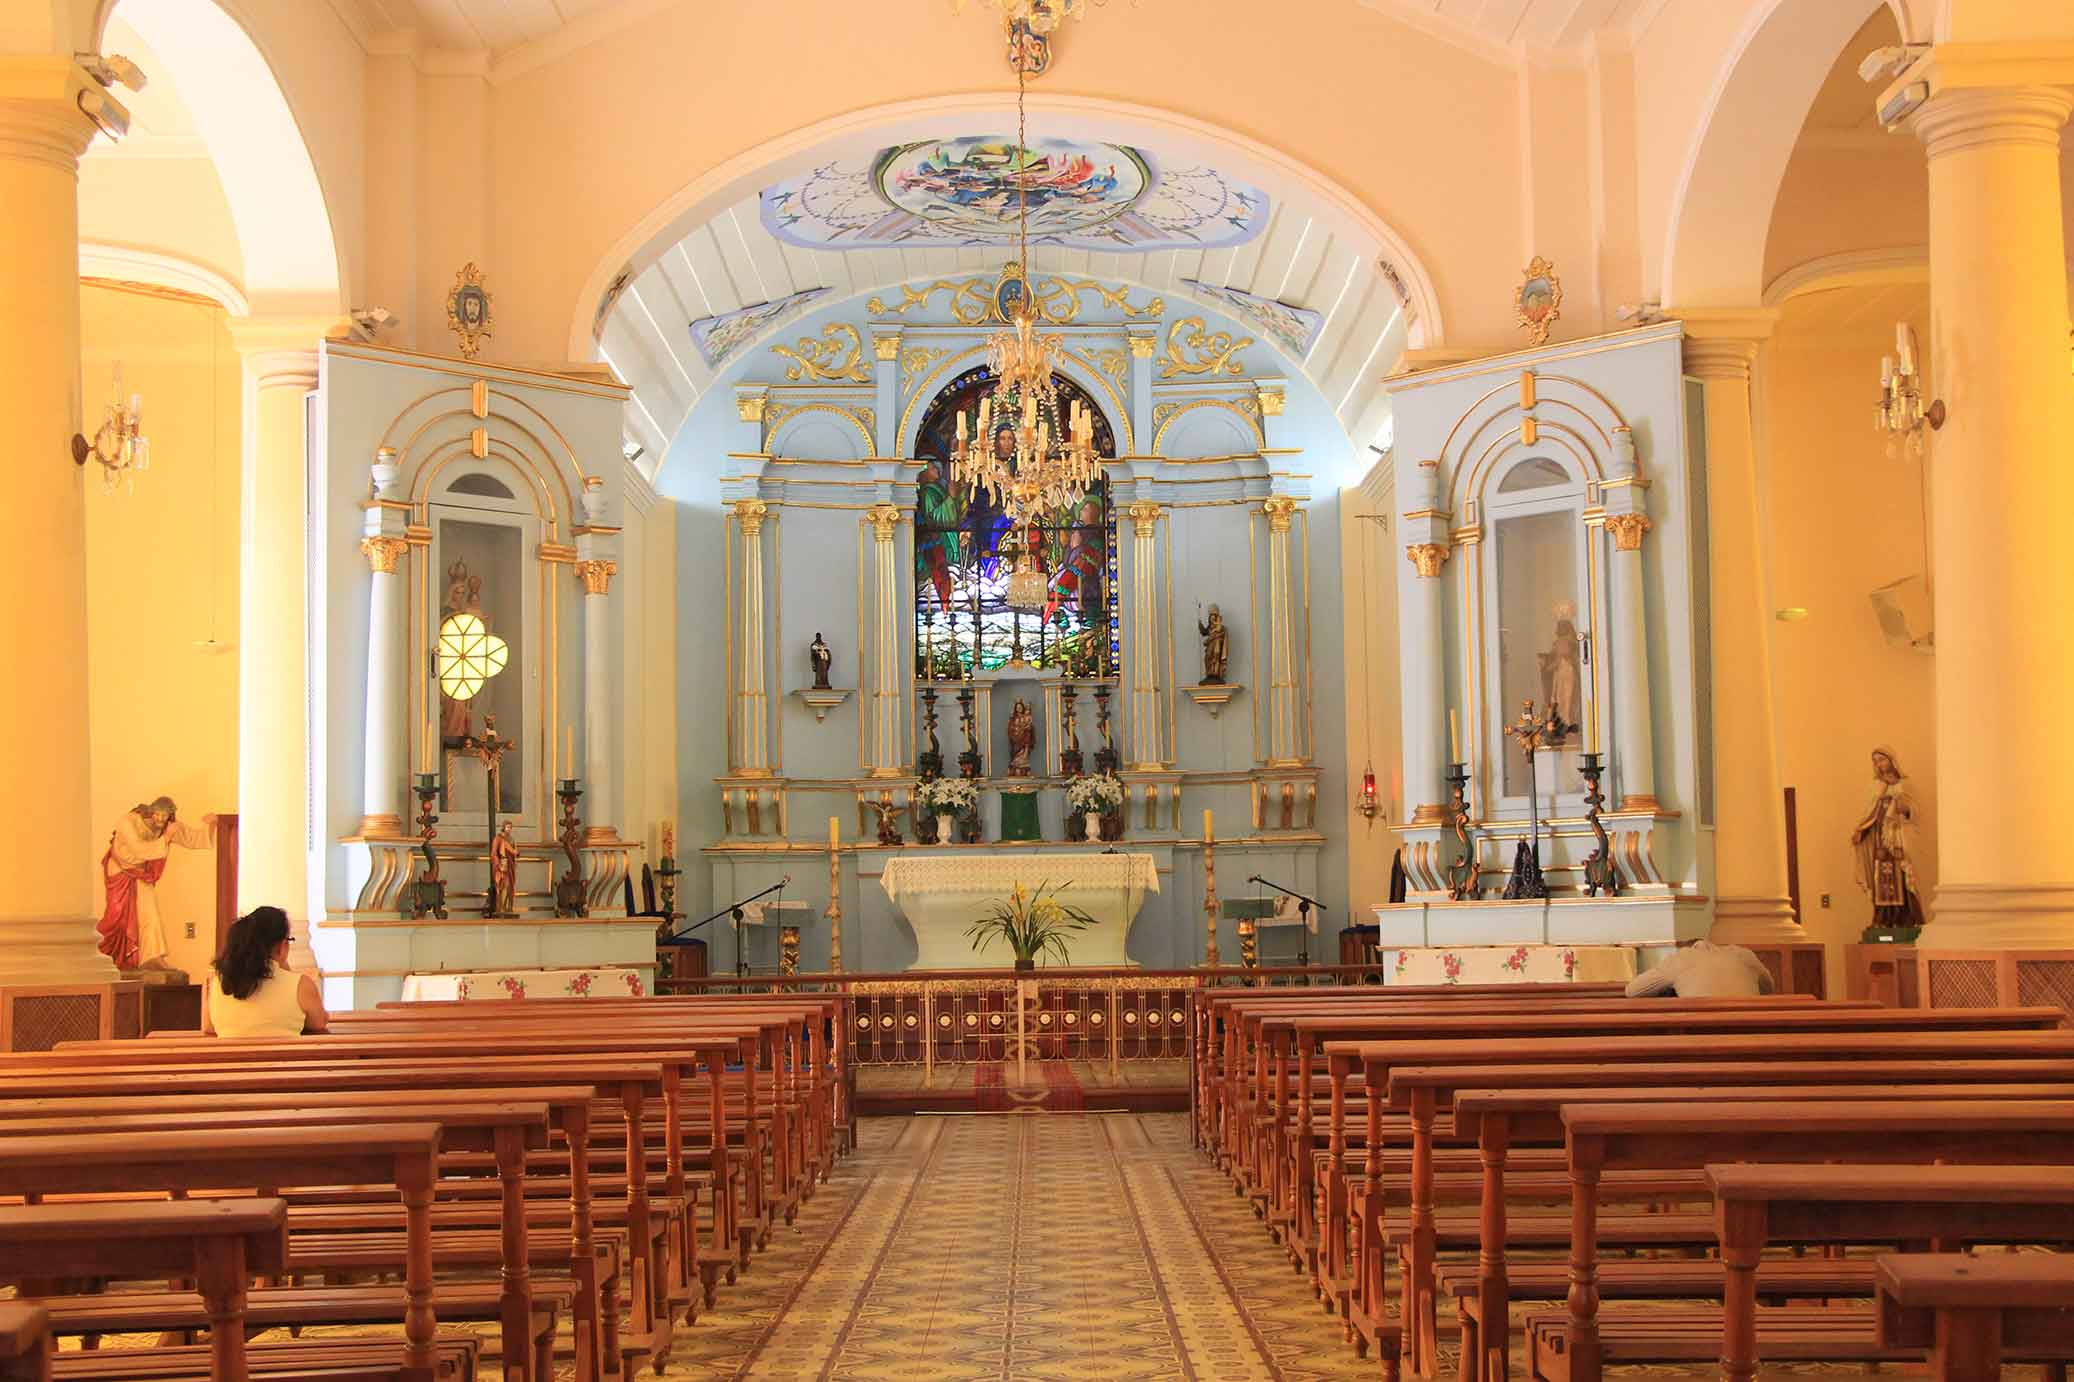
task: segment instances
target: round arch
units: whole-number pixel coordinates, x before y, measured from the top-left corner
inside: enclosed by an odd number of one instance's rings
[[[592,358],[599,306],[616,281],[634,276],[692,229],[765,184],[803,170],[833,152],[868,149],[936,134],[951,120],[1013,120],[1013,98],[1004,94],[963,94],[884,104],[820,121],[744,150],[704,172],[622,234],[590,271],[572,308],[567,345],[572,359]],[[1028,105],[1047,135],[1144,142],[1182,156],[1215,159],[1276,196],[1304,202],[1354,240],[1366,244],[1398,274],[1410,299],[1412,348],[1437,346],[1445,339],[1440,302],[1430,274],[1407,240],[1377,213],[1328,176],[1270,146],[1233,131],[1166,109],[1100,97],[1032,92]]]
[[[1840,49],[1877,9],[1888,8],[1905,34],[1911,21],[1904,0],[1764,0],[1754,7],[1719,70],[1703,119],[1686,157],[1673,200],[1659,300],[1669,308],[1753,306],[1762,301],[1764,252],[1777,192],[1808,112]]]
[[[102,0],[95,24],[96,39],[118,15],[150,46],[175,84],[217,171],[237,234],[244,265],[243,293],[256,313],[342,314],[348,306],[338,239],[309,147],[272,67],[245,26],[217,0]]]

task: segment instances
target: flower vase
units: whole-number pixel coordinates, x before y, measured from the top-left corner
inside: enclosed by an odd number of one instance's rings
[[[1101,838],[1101,830],[1102,814],[1097,811],[1088,811],[1084,813],[1086,837],[1089,842],[1098,842]]]
[[[952,813],[939,813],[936,818],[937,824],[937,844],[943,844],[954,843],[955,817]]]

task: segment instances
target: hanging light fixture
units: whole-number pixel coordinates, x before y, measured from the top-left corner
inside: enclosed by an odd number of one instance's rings
[[[124,395],[121,364],[117,363],[113,373],[113,399],[105,408],[104,420],[90,441],[85,436],[76,434],[71,441],[72,457],[82,467],[90,458],[100,463],[102,490],[111,493],[119,480],[133,493],[135,473],[149,469],[149,444],[141,429],[141,394]]]
[[[1062,416],[1054,373],[1065,354],[1060,338],[1037,334],[1037,311],[1027,290],[1010,309],[1007,328],[988,341],[988,365],[994,381],[974,412],[957,414],[953,482],[967,487],[976,500],[982,491],[1009,520],[1014,564],[1009,583],[1008,602],[1016,609],[1041,610],[1046,606],[1048,585],[1032,527],[1042,512],[1076,506],[1100,476],[1101,458],[1095,446],[1093,416],[1085,403],[1073,399]],[[1026,73],[1018,66],[1018,134],[1008,174],[1016,180],[1018,212],[1018,268],[1022,282],[1028,283],[1027,187],[1030,161],[1026,143]]]

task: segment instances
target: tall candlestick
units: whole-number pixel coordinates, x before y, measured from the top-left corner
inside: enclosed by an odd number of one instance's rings
[[[1450,764],[1462,761],[1458,736],[1456,711],[1450,707],[1449,714],[1450,748]]]

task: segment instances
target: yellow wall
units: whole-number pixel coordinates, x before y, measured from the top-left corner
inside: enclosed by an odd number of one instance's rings
[[[1921,805],[1917,875],[1927,909],[1937,876],[1932,656],[1886,643],[1868,598],[1872,589],[1924,569],[1922,471],[1912,458],[1890,459],[1871,417],[1881,355],[1892,353],[1895,320],[1911,320],[1927,355],[1927,292],[1921,285],[1824,289],[1788,300],[1773,343],[1767,390],[1767,427],[1772,451],[1770,503],[1774,604],[1808,609],[1806,621],[1773,623],[1782,782],[1798,791],[1800,873],[1804,920],[1811,938],[1835,946],[1854,941],[1871,918],[1870,902],[1855,884],[1848,836],[1871,797],[1870,749],[1891,744]],[[1833,992],[1841,993],[1840,955],[1832,949]]]
[[[1345,776],[1349,794],[1342,828],[1348,841],[1348,912],[1338,925],[1372,924],[1371,906],[1388,901],[1391,864],[1399,839],[1390,827],[1407,820],[1410,809],[1403,801],[1396,573],[1406,561],[1393,537],[1393,491],[1386,480],[1374,489],[1354,485],[1341,491],[1341,546],[1347,721]],[[1355,808],[1364,772],[1372,764],[1377,778],[1378,811],[1372,823]]]
[[[109,832],[125,809],[163,794],[177,800],[184,820],[236,810],[238,685],[239,373],[220,306],[132,289],[82,285],[82,378],[91,426],[110,395],[112,367],[120,361],[127,391],[141,394],[152,463],[130,491],[103,492],[89,476],[86,505],[93,850],[91,859],[70,862],[93,873],[95,908],[100,908],[99,860]],[[173,963],[199,976],[212,954],[215,867],[211,855],[176,850],[158,890]],[[228,650],[212,653],[196,646],[212,636]],[[196,939],[184,938],[188,922],[196,925]]]

